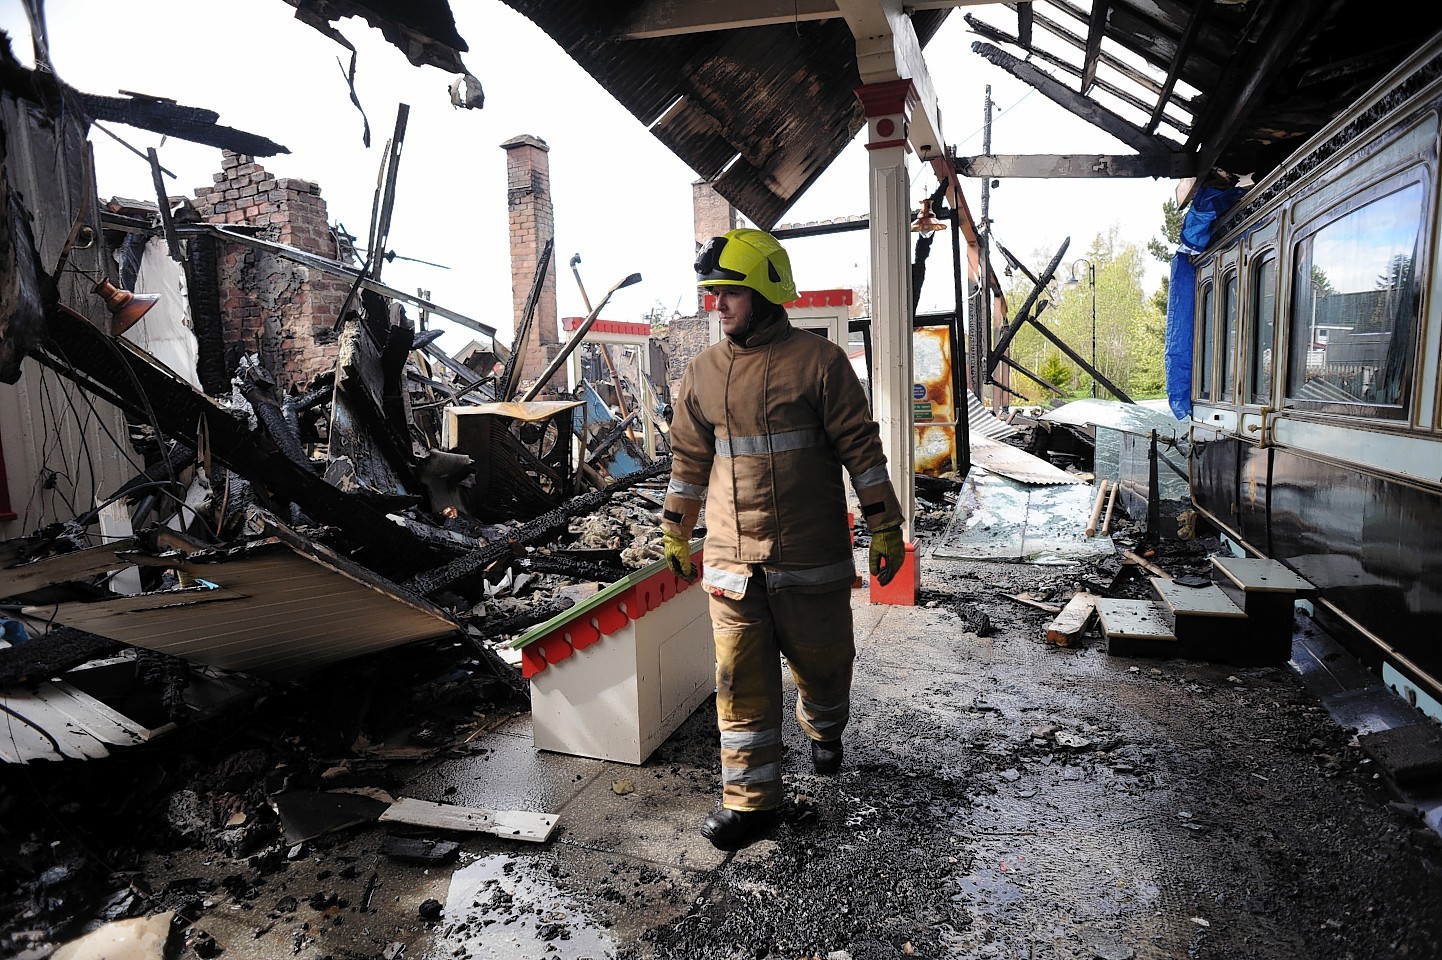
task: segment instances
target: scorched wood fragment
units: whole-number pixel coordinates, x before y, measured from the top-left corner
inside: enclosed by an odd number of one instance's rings
[[[486,568],[504,557],[515,555],[515,550],[521,546],[548,541],[566,529],[572,517],[591,512],[610,499],[613,494],[648,479],[670,473],[671,458],[665,458],[639,472],[620,479],[604,489],[580,496],[522,526],[505,540],[489,543],[477,551],[415,577],[405,585],[413,593],[424,596],[452,586]]]
[[[403,575],[445,560],[445,554],[417,540],[364,501],[333,487],[313,471],[291,461],[271,439],[123,342],[102,333],[77,314],[63,306],[48,315],[49,341],[37,359],[88,388],[96,383],[106,390],[133,418],[152,423],[166,435],[193,440],[198,426],[205,429],[213,458],[245,478],[275,501],[296,503],[312,520],[335,528],[339,536],[356,549],[356,557],[380,572]]]

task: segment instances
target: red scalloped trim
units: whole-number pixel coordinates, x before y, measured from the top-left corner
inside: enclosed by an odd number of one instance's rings
[[[700,559],[701,550],[692,555],[697,577],[689,583],[665,568],[624,590],[587,612],[585,619],[577,618],[536,639],[521,649],[522,677],[529,679],[544,671],[548,665],[558,663],[568,658],[577,650],[583,649],[617,632],[699,581],[702,570]]]
[[[600,320],[594,321],[588,332],[592,334],[599,334],[606,333],[647,337],[651,336],[652,328],[650,324],[637,322]],[[567,317],[562,319],[563,329],[569,332],[577,330],[584,321],[585,317]]]
[[[821,307],[851,306],[854,299],[854,290],[837,288],[817,291],[800,291],[796,299],[788,302],[782,306],[789,309]],[[714,294],[706,293],[703,296],[703,306],[706,311],[714,311],[717,307],[717,299]]]

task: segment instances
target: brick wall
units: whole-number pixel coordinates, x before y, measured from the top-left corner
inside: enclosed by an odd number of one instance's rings
[[[319,375],[333,371],[339,350],[334,326],[351,285],[345,280],[245,245],[224,241],[218,245],[219,298],[225,337],[227,369],[234,370],[242,353],[255,352],[282,389],[304,389]],[[330,229],[326,204],[316,183],[294,178],[276,178],[252,158],[224,150],[220,172],[213,175],[214,184],[197,189],[195,206],[207,223],[256,226],[255,236],[335,259],[341,257],[337,238]]]
[[[693,219],[696,252],[712,237],[719,236],[737,228],[739,224],[737,212],[730,202],[716,192],[708,181],[695,181],[692,185]],[[698,314],[703,313],[702,292],[698,287],[696,310]]]
[[[668,361],[667,378],[674,396],[680,380],[690,360],[709,345],[710,319],[703,306],[703,292],[698,287],[694,316],[676,318],[669,325],[667,336]],[[739,226],[739,219],[735,208],[706,181],[695,181],[692,185],[693,218],[695,245],[697,251],[712,237],[721,235]]]
[[[500,144],[507,153],[507,197],[513,295],[513,329],[519,330],[542,250],[554,236],[554,213],[549,181],[548,146],[545,141],[531,135],[520,135]],[[520,375],[521,383],[532,383],[559,352],[560,340],[556,291],[556,272],[561,253],[554,248],[535,308]],[[558,371],[552,385],[564,390],[565,376]]]

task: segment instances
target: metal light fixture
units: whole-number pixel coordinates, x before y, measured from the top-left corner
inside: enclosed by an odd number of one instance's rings
[[[920,208],[914,221],[910,228],[910,232],[924,233],[928,235],[947,228],[946,223],[938,219],[933,213],[931,208],[932,202],[929,198],[920,201]]]
[[[1080,286],[1081,280],[1078,271],[1079,266],[1086,265],[1091,293],[1091,353],[1090,364],[1093,370],[1091,378],[1091,397],[1098,397],[1097,385],[1095,373],[1096,365],[1096,290],[1095,267],[1087,258],[1079,258],[1070,265],[1070,275],[1063,285],[1065,289],[1070,290]]]
[[[150,294],[136,294],[116,287],[108,279],[102,279],[95,284],[94,291],[105,303],[112,317],[112,335],[119,336],[141,319],[160,299],[160,295]]]

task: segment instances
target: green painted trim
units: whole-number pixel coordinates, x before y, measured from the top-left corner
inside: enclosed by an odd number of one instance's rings
[[[510,649],[520,649],[602,604],[621,593],[667,567],[667,561],[663,558],[633,572],[605,587],[592,596],[546,621],[531,628],[507,644]],[[691,552],[693,557],[704,544],[704,538],[691,540]]]

